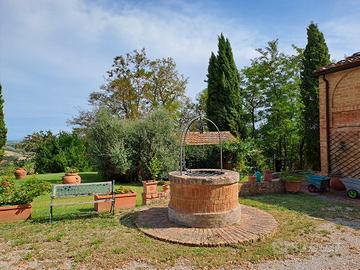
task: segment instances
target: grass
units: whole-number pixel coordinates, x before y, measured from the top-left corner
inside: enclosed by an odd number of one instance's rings
[[[30,221],[12,224],[0,224],[0,246],[4,247],[4,251],[0,255],[0,261],[16,250],[20,257],[19,265],[35,260],[39,262],[59,261],[71,264],[72,268],[115,268],[135,260],[149,263],[159,269],[174,265],[178,259],[188,261],[195,269],[204,268],[216,268],[222,266],[235,266],[247,261],[254,262],[271,259],[277,259],[292,254],[300,255],[307,254],[309,245],[321,240],[329,234],[325,231],[317,228],[318,224],[323,223],[318,218],[331,220],[335,218],[353,219],[360,216],[360,207],[341,203],[336,203],[336,211],[329,211],[325,209],[335,208],[333,202],[323,200],[317,197],[304,194],[278,194],[241,198],[240,203],[259,208],[271,213],[279,223],[279,229],[275,235],[260,242],[250,244],[211,248],[199,247],[190,247],[163,242],[147,237],[135,228],[134,223],[136,216],[136,211],[117,213],[115,217],[107,214],[87,214],[92,209],[92,205],[82,205],[70,207],[55,208],[55,221],[52,225],[48,225],[49,199],[48,194],[35,199],[33,203],[33,215]],[[101,177],[94,173],[82,173],[83,182],[101,181]],[[39,179],[47,180],[53,183],[61,179],[62,174],[38,175]],[[142,186],[135,184],[123,185],[130,188],[137,192],[137,205],[141,205],[141,198]]]
[[[50,201],[50,197],[47,193],[47,195],[43,195],[35,199],[33,203],[34,207],[32,217],[35,218],[41,218],[48,214],[49,209],[48,208]],[[35,177],[40,180],[44,180],[49,182],[52,184],[62,184],[62,176],[64,176],[64,173],[49,173],[48,174],[44,174],[30,175],[25,177],[27,178],[20,180],[15,180],[16,184],[20,184],[31,177]],[[101,175],[96,172],[80,172],[79,174],[81,178],[81,183],[88,183],[93,182],[106,181]],[[137,193],[136,205],[141,207],[142,201],[141,194],[143,190],[142,183],[121,183],[121,187],[122,186],[131,189]],[[91,204],[83,206],[76,206],[57,207],[56,211],[60,213],[64,213],[76,211],[80,212],[84,212],[90,208],[92,208]],[[74,199],[77,201],[89,201],[89,197],[82,197]],[[118,187],[120,184],[117,183],[115,186]]]

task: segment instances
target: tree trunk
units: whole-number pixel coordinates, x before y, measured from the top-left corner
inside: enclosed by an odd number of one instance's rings
[[[255,111],[253,107],[252,109],[252,117],[251,115],[252,119],[252,138],[255,138]]]
[[[302,138],[300,142],[299,149],[299,165],[301,170],[305,169],[304,168],[304,138]]]

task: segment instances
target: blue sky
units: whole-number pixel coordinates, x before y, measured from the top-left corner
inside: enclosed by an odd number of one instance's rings
[[[313,20],[324,34],[333,60],[338,60],[360,50],[360,0],[332,1],[292,1],[288,0],[214,1],[136,1],[32,0],[0,0],[0,79],[5,100],[5,118],[8,129],[8,139],[20,139],[34,131],[45,130],[59,131],[72,129],[65,123],[81,109],[88,108],[88,95],[103,83],[106,70],[111,66],[114,56],[145,47],[149,56],[153,58],[173,57],[178,65],[178,70],[189,79],[187,94],[194,99],[197,93],[204,88],[208,61],[211,51],[216,51],[217,35],[222,32],[230,39],[238,68],[248,64],[250,59],[256,56],[255,48],[262,47],[270,40],[278,38],[282,50],[291,54],[291,43],[304,48],[306,41],[306,26]]]

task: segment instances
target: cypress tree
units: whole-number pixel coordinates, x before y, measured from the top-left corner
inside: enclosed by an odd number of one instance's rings
[[[225,130],[230,131],[234,134],[245,136],[245,125],[241,122],[242,118],[242,108],[240,92],[240,77],[234,59],[230,43],[228,39],[227,39],[221,34],[218,39],[218,49],[217,56],[212,53],[209,61],[208,72],[208,95],[206,113],[208,118],[215,122],[218,126],[220,130]],[[215,129],[209,125],[210,131]]]
[[[211,53],[211,56],[209,60],[208,73],[207,78],[208,76],[208,97],[206,101],[206,113],[207,117],[211,120],[222,130],[224,125],[223,118],[222,116],[225,114],[225,106],[217,106],[223,103],[223,96],[218,95],[219,85],[219,75],[217,58],[214,53]],[[209,125],[209,130],[216,130],[213,125]]]
[[[2,94],[2,87],[0,83],[0,159],[1,161],[4,155],[4,151],[3,147],[5,146],[6,142],[7,130],[5,124],[4,117],[3,106],[4,102]]]
[[[319,84],[318,79],[314,74],[315,70],[330,63],[330,58],[327,46],[322,32],[320,32],[316,24],[311,23],[307,29],[307,44],[304,52],[303,63],[303,69],[301,73],[301,96],[304,107],[302,116],[304,132],[303,136],[304,140],[304,155],[306,164],[312,167],[312,169],[319,170],[320,168],[320,145],[319,122]]]

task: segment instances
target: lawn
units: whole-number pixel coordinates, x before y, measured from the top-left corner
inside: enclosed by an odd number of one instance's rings
[[[334,208],[334,203],[317,197],[304,194],[276,194],[241,198],[240,203],[256,207],[271,213],[279,223],[279,229],[275,235],[260,242],[224,247],[209,248],[201,247],[190,247],[159,241],[148,237],[139,232],[134,225],[137,210],[117,213],[115,217],[108,214],[88,214],[92,209],[92,205],[84,205],[59,208],[55,208],[55,221],[52,225],[48,224],[49,198],[48,194],[36,199],[33,203],[33,215],[30,221],[14,224],[0,224],[0,248],[4,249],[0,256],[0,262],[8,259],[11,254],[16,254],[19,259],[13,266],[26,265],[36,262],[43,267],[64,267],[69,264],[74,268],[105,268],[109,269],[121,266],[134,261],[141,261],[152,265],[157,268],[163,268],[173,265],[180,260],[187,262],[195,268],[214,268],[222,266],[239,265],[247,261],[254,262],[285,257],[291,254],[301,256],[309,253],[309,245],[326,237],[327,232],[318,228],[319,224],[327,220],[357,218],[360,214],[360,207],[352,205],[351,209],[346,203],[337,203],[335,211],[326,211]],[[83,182],[102,180],[96,173],[82,173]],[[38,178],[54,182],[59,181],[62,174],[38,175]],[[137,205],[141,205],[141,198],[142,186],[135,184],[126,184],[138,193]]]
[[[49,212],[50,195],[48,194],[39,197],[34,200],[33,205],[33,211],[32,218],[42,218],[48,214]],[[94,207],[90,204],[88,205],[84,205],[78,205],[62,207],[60,206],[54,208],[55,214],[66,215],[70,212],[72,214],[78,212],[86,212]],[[33,175],[27,176],[25,180],[34,177],[40,180],[44,180],[49,182],[53,184],[61,184],[64,173],[50,173],[48,174],[40,174],[32,176]],[[82,183],[106,181],[101,175],[96,172],[81,172],[79,174],[81,178]],[[122,183],[121,186],[129,188],[137,193],[137,206],[141,206],[142,201],[141,194],[143,189],[141,183]],[[89,201],[89,197],[82,197],[80,198],[76,198],[75,201]],[[21,184],[24,180],[15,180],[16,184]],[[117,184],[115,186],[117,187],[121,185]]]

